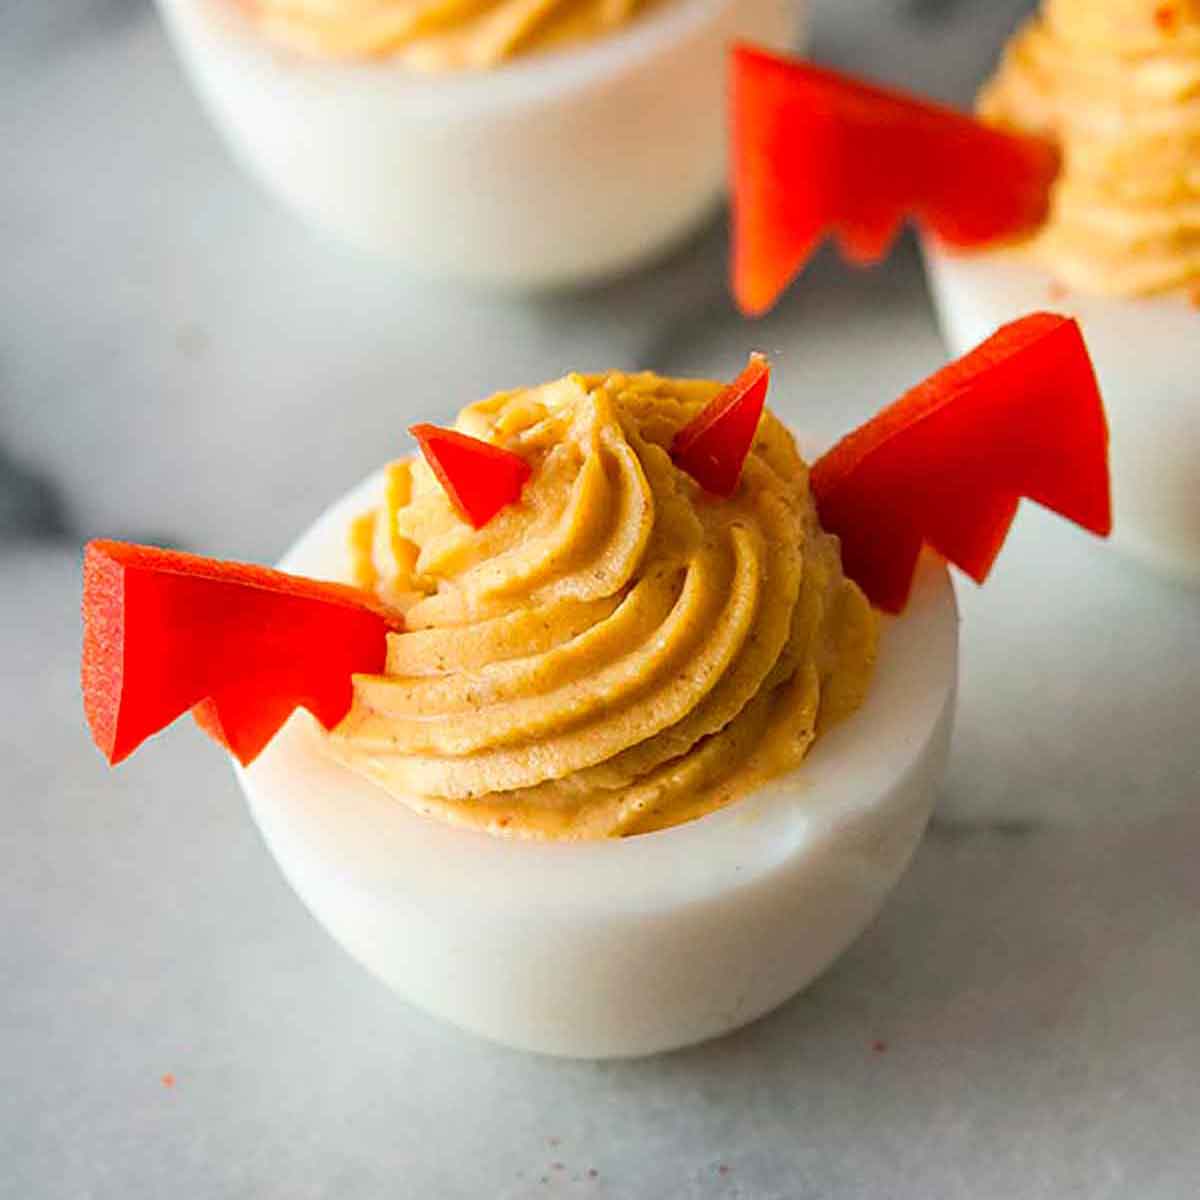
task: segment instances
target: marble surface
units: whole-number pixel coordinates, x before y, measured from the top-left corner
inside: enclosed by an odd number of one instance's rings
[[[943,360],[912,248],[867,277],[824,257],[766,322],[739,322],[723,292],[724,233],[715,226],[658,268],[590,293],[529,299],[462,294],[414,282],[313,235],[236,173],[186,88],[149,9],[134,0],[15,0],[0,16],[0,137],[8,166],[0,200],[0,719],[0,1199],[35,1197],[682,1197],[1109,1198],[1194,1197],[1200,1170],[1200,596],[1126,566],[1102,545],[1034,510],[1025,512],[987,590],[963,586],[963,693],[952,761],[933,829],[885,914],[820,983],[772,1017],[722,1042],[635,1064],[558,1063],[492,1048],[409,1010],[348,960],[304,913],[261,846],[226,765],[190,726],[171,730],[115,773],[106,769],[83,732],[77,693],[78,543],[91,533],[165,539],[197,549],[271,559],[338,492],[404,445],[403,428],[503,384],[539,380],[569,367],[635,364],[695,373],[729,373],[753,344],[777,355],[776,403],[814,444],[834,436]],[[815,9],[814,36],[821,56],[963,99],[1021,5],[826,0]]]

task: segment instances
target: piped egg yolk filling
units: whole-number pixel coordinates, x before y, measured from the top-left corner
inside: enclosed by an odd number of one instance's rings
[[[573,375],[541,387],[498,394],[461,412],[456,428],[520,454],[534,469],[520,499],[477,531],[464,522],[423,460],[398,461],[387,468],[384,501],[352,526],[353,577],[404,612],[405,632],[390,634],[385,674],[355,677],[353,708],[328,740],[341,760],[425,814],[504,835],[549,838],[599,838],[648,832],[700,817],[798,765],[821,730],[859,706],[870,680],[877,647],[877,618],[860,590],[842,574],[839,546],[819,525],[805,466],[787,429],[766,411],[736,493],[727,500],[710,497],[669,458],[670,439],[721,389],[718,383],[614,372],[596,376]]]
[[[983,118],[1000,125],[1051,135],[1062,145],[1063,169],[1053,193],[1050,219],[1028,248],[1065,285],[1086,293],[1134,296],[1200,285],[1200,0],[1043,0],[1040,12],[1011,40],[997,74],[980,93],[979,110]]]

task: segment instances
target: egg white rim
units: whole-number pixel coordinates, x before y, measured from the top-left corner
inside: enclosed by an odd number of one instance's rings
[[[1076,318],[1083,323],[1110,320],[1117,314],[1130,323],[1130,338],[1149,335],[1165,320],[1186,322],[1200,329],[1200,316],[1185,289],[1158,294],[1131,296],[1085,293],[1060,285],[1048,268],[1021,256],[1019,248],[1009,246],[954,249],[926,232],[919,239],[927,272],[956,271],[963,268],[986,274],[989,284],[996,287],[1006,313],[1002,320],[1012,320],[1035,311],[1049,311]],[[1034,302],[1031,306],[1024,302],[1027,297]],[[935,294],[935,306],[941,299]]]

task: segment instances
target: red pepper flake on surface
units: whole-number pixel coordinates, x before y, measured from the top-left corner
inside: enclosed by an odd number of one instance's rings
[[[161,1082],[163,1086],[169,1089],[174,1087],[176,1081],[175,1076],[171,1073],[166,1073],[161,1078]]]
[[[1179,13],[1175,5],[1168,3],[1162,3],[1157,6],[1154,12],[1154,22],[1161,31],[1172,34],[1177,32],[1179,23]]]
[[[876,1054],[882,1054],[888,1051],[888,1042],[881,1040],[875,1040],[872,1044],[872,1051]]]

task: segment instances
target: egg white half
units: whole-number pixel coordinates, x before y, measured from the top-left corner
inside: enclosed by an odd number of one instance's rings
[[[928,276],[944,336],[952,355],[965,353],[1005,323],[1033,311],[1054,311],[1077,317],[1096,368],[1109,420],[1114,513],[1113,543],[1172,574],[1200,583],[1200,311],[1183,295],[1131,299],[1077,295],[1060,288],[1046,271],[1009,253],[954,253],[926,238],[923,246]]]
[[[884,624],[877,674],[864,708],[820,739],[801,767],[733,805],[679,827],[622,840],[554,843],[501,839],[427,818],[327,756],[316,721],[298,712],[251,768],[237,772],[255,819],[283,872],[319,922],[360,962],[411,1002],[459,1026],[518,1048],[573,1057],[640,1056],[710,1038],[745,1024],[789,998],[825,969],[873,917],[908,862],[928,819],[948,752],[957,668],[957,612],[946,569],[931,558],[923,562],[908,611]],[[376,501],[382,481],[375,475],[327,512],[281,562],[286,571],[344,579],[348,519]]]

